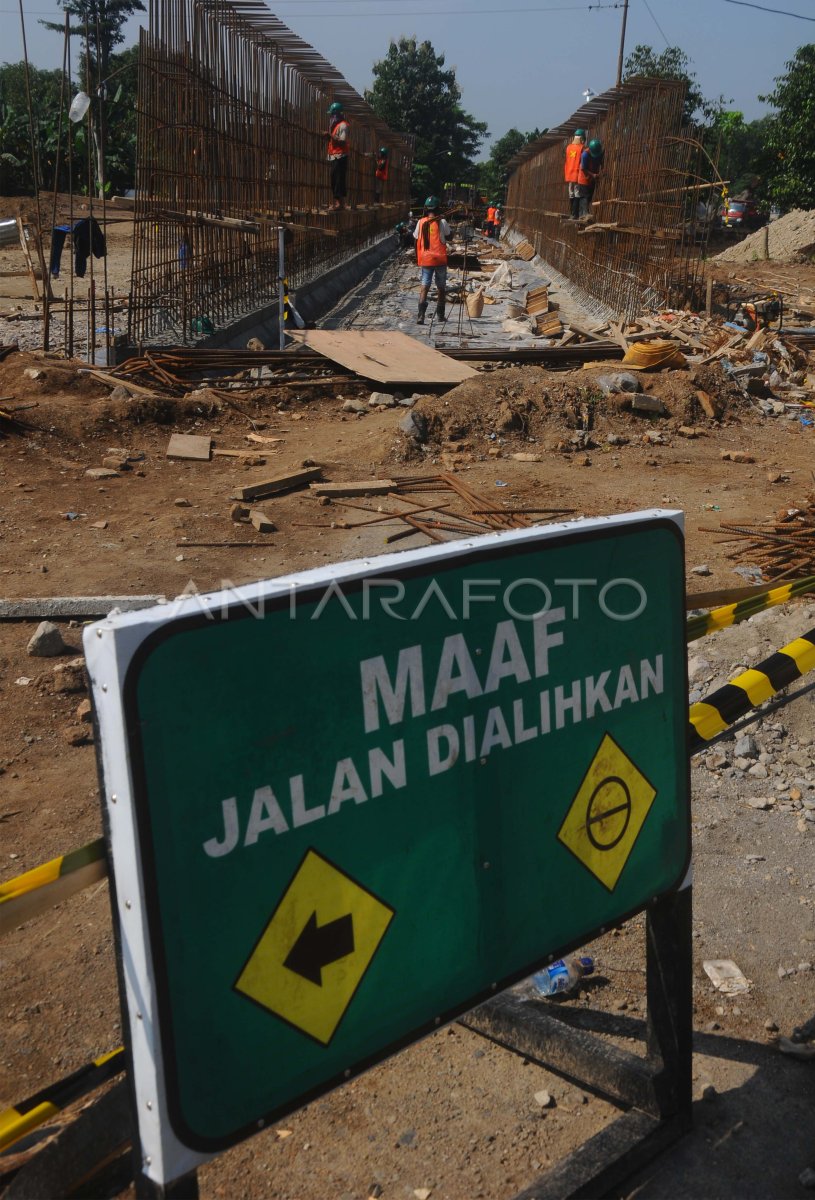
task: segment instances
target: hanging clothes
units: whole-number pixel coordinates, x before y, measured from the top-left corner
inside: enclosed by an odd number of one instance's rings
[[[106,244],[104,235],[96,219],[91,216],[75,223],[73,231],[75,266],[75,275],[84,278],[87,260],[91,252],[97,258],[103,257],[106,253]]]

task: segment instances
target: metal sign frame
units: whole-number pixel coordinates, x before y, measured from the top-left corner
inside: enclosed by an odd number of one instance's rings
[[[134,680],[153,648],[178,628],[245,615],[254,605],[286,605],[333,585],[349,587],[376,576],[405,577],[451,566],[484,563],[501,556],[578,543],[590,549],[592,542],[647,529],[669,530],[682,548],[682,515],[673,511],[655,511],[566,523],[540,529],[513,531],[396,555],[340,564],[208,596],[195,596],[153,609],[118,615],[87,629],[84,638],[100,736],[98,748],[103,812],[111,862],[111,897],[119,952],[126,1040],[130,1057],[144,1176],[160,1185],[181,1177],[214,1154],[371,1066],[513,984],[549,959],[606,930],[601,923],[521,964],[482,990],[461,995],[443,1011],[427,1012],[427,1018],[384,1045],[379,1044],[345,1070],[293,1095],[290,1100],[222,1139],[205,1142],[190,1136],[178,1107],[172,1068],[173,1050],[168,1028],[168,995],[159,915],[155,901],[156,877],[149,842],[137,714],[133,706]],[[686,857],[677,865],[674,881],[659,894],[669,896],[685,877],[690,853],[690,803],[684,807]],[[687,759],[676,765],[677,796],[689,797]],[[618,922],[642,910],[655,897],[648,896],[613,917]],[[684,594],[676,597],[677,613],[683,613]],[[687,693],[683,658],[683,689]]]

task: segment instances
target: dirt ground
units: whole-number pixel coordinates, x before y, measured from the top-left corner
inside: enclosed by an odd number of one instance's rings
[[[644,377],[647,393],[665,400],[668,417],[636,416],[600,393],[592,380],[608,368],[563,373],[524,365],[486,373],[444,396],[423,396],[414,407],[428,422],[429,440],[419,449],[399,430],[406,408],[350,414],[341,407],[348,398],[366,401],[371,388],[355,379],[318,388],[263,388],[239,398],[258,431],[283,440],[264,456],[272,471],[317,462],[330,480],[454,471],[497,506],[571,509],[576,517],[669,506],[686,512],[687,570],[706,565],[710,574],[688,576],[690,591],[742,585],[716,531],[721,520],[755,520],[802,500],[813,487],[814,428],[785,417],[764,417],[714,366]],[[366,514],[298,491],[263,503],[278,532],[265,535],[231,521],[229,497],[235,486],[265,473],[223,457],[187,463],[164,456],[171,432],[210,434],[217,448],[249,448],[250,421],[236,411],[197,396],[161,406],[110,399],[110,390],[58,357],[21,349],[0,362],[0,408],[17,409],[26,428],[0,436],[0,587],[3,597],[200,592],[385,550],[386,526],[355,526]],[[694,925],[695,1133],[620,1193],[642,1197],[785,1197],[799,1195],[798,1175],[815,1160],[815,1079],[812,1066],[778,1054],[776,1039],[814,1015],[810,962],[815,951],[815,828],[794,812],[747,808],[743,798],[761,783],[738,767],[726,744],[723,764],[708,755],[694,765],[695,905]],[[613,1105],[458,1026],[451,1026],[221,1157],[200,1171],[202,1196],[286,1200],[509,1198],[617,1115]],[[121,1044],[107,884],[101,883],[15,931],[1,942],[3,1017],[0,1035],[0,1108]],[[101,829],[94,746],[76,711],[84,693],[57,691],[53,660],[25,653],[35,622],[0,624],[0,882],[97,837]],[[617,1045],[643,1052],[645,998],[642,918],[594,944],[598,973],[568,1005]],[[698,678],[722,677],[814,626],[815,607],[805,601],[690,647],[706,664]],[[815,788],[811,756],[815,710],[809,697],[792,704],[761,732],[773,755]],[[734,958],[753,984],[748,995],[727,999],[714,991],[700,964],[707,958]],[[128,469],[100,481],[85,475],[112,449],[128,451]],[[707,419],[694,397],[700,387],[716,399],[721,419]],[[722,450],[748,450],[755,463],[723,462]],[[80,626],[63,622],[65,641],[80,653]],[[36,322],[6,323],[0,342],[27,330]],[[125,227],[117,225],[121,271],[127,262]],[[534,1096],[546,1089],[555,1102],[544,1108]],[[688,424],[700,430],[694,439],[678,434]],[[423,544],[419,533],[399,546]]]

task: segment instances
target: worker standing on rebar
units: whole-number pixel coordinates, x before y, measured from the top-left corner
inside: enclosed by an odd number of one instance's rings
[[[484,233],[487,238],[492,238],[494,231],[495,207],[494,202],[491,202],[487,209],[486,218],[484,228]]]
[[[496,205],[494,210],[493,227],[493,236],[496,241],[500,240],[500,236],[502,220],[502,212],[500,206]]]
[[[328,159],[331,164],[331,186],[333,198],[332,209],[337,210],[344,209],[347,192],[347,172],[350,146],[349,125],[345,117],[342,103],[336,100],[328,108],[329,121],[328,140]]]
[[[570,218],[576,220],[579,216],[579,203],[578,180],[581,156],[585,148],[586,131],[580,128],[575,131],[571,142],[566,148],[565,155],[564,178],[567,185],[570,210]]]
[[[602,142],[598,139],[592,139],[581,155],[578,176],[579,218],[583,219],[588,218],[596,183],[604,164],[604,152]]]
[[[424,324],[429,290],[435,276],[437,290],[436,317],[444,321],[445,313],[447,267],[447,240],[451,234],[449,224],[439,215],[440,201],[434,196],[429,196],[425,201],[424,214],[417,223],[414,233],[418,264],[421,270],[421,282],[418,307],[417,324]]]
[[[389,151],[387,147],[381,146],[376,157],[374,193],[375,193],[375,203],[380,204],[382,199],[388,177],[389,169]]]

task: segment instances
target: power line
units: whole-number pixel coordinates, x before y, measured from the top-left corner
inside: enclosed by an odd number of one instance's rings
[[[748,2],[748,0],[725,0],[725,2],[736,4],[741,6],[750,7],[767,12],[781,15],[785,15],[799,19],[815,22],[815,17],[811,17],[801,14],[779,9],[767,7],[763,5]]]
[[[667,48],[669,48],[670,44],[668,39],[658,22],[647,0],[643,0],[644,3],[647,10],[664,40]]]
[[[344,10],[340,12],[317,12],[305,13],[299,8],[289,13],[283,8],[276,8],[276,14],[280,17],[301,17],[305,19],[354,16],[363,15],[367,18],[403,16],[471,15],[506,13],[534,13],[564,11],[589,11],[621,8],[623,3],[597,4],[574,7],[570,6],[507,8],[498,9],[466,8],[451,10],[440,10],[433,8],[424,10],[368,12],[363,14]],[[329,2],[346,3],[350,0],[306,0],[306,2]],[[368,0],[351,0],[355,3],[368,2]]]

